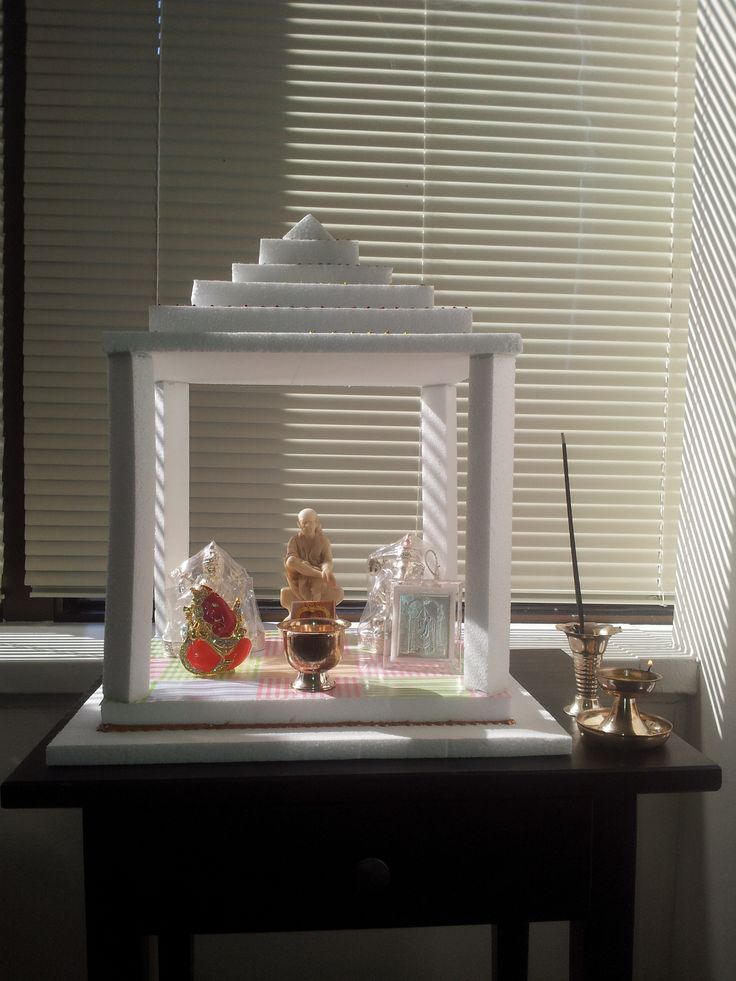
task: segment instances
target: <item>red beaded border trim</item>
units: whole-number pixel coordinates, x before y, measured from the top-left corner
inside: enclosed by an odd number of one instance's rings
[[[154,725],[144,724],[135,725],[103,723],[97,729],[101,732],[163,731],[198,730],[263,730],[286,729],[329,729],[379,727],[390,728],[400,726],[430,726],[434,727],[463,726],[513,726],[517,724],[513,718],[503,720],[458,721],[442,722],[431,721],[359,722],[323,723],[314,722],[298,723],[274,723],[252,724],[241,723],[159,724]]]

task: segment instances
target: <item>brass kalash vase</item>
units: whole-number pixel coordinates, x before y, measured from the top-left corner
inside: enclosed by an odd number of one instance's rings
[[[286,657],[289,663],[297,672],[297,676],[292,685],[295,690],[305,692],[326,692],[335,687],[335,682],[326,672],[337,666],[342,658],[345,630],[350,626],[348,622],[337,618],[305,617],[294,617],[282,621],[278,626],[282,633]]]
[[[598,696],[598,675],[602,658],[610,638],[622,629],[618,626],[608,624],[585,621],[582,630],[579,622],[557,624],[556,628],[566,634],[573,657],[573,662],[576,694],[573,702],[565,707],[564,711],[575,718],[585,711],[602,708]]]

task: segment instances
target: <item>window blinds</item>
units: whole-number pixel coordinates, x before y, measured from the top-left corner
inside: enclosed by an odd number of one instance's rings
[[[28,356],[28,579],[35,592],[88,593],[104,588],[104,367],[94,351],[98,328],[142,326],[156,277],[159,303],[188,303],[192,278],[229,278],[231,261],[255,261],[260,236],[278,236],[311,211],[337,236],[360,241],[362,260],[393,264],[395,282],[430,282],[439,304],[472,306],[476,330],[519,330],[526,346],[518,365],[513,584],[515,599],[560,600],[572,595],[558,434],[567,432],[583,589],[588,601],[666,599],[672,587],[686,330],[694,4],[692,0],[626,3],[255,2],[163,0],[159,66],[150,51],[152,4],[128,4],[124,13],[92,3],[65,15],[31,2],[29,184],[34,278],[29,283]],[[334,546],[340,580],[354,596],[364,590],[367,553],[417,525],[418,393],[412,390],[194,389],[191,394],[192,549],[214,537],[246,565],[262,595],[274,595],[281,582],[281,557],[299,508],[317,507]],[[96,78],[109,100],[88,118]],[[70,86],[62,62],[75,63],[77,84]],[[160,86],[159,131],[152,133]]]
[[[0,262],[0,406],[2,402],[3,382],[3,350],[4,306],[3,298],[4,294],[4,266]],[[0,255],[4,255],[4,185],[0,191]],[[4,551],[4,509],[0,505],[0,575],[2,575]],[[4,72],[0,71],[0,133],[4,133],[3,117],[5,101],[3,88],[4,80]],[[3,5],[0,1],[0,66],[3,62],[4,52],[3,17]],[[0,412],[0,459],[3,459],[4,445],[3,416]],[[4,148],[0,137],[0,166],[4,166]]]
[[[27,5],[26,216],[25,403],[26,579],[34,594],[93,595],[105,591],[107,527],[107,438],[106,367],[99,342],[102,330],[147,328],[147,306],[155,300],[157,84],[158,80],[156,5],[148,0],[75,0],[74,4],[29,0]]]

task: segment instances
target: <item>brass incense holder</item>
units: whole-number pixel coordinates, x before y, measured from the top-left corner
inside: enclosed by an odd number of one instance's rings
[[[556,629],[565,633],[573,656],[573,662],[576,692],[574,701],[563,709],[570,716],[576,717],[585,711],[602,708],[598,697],[598,680],[600,664],[610,638],[622,630],[619,626],[593,622],[584,622],[584,629],[581,633],[579,622],[556,624]]]
[[[594,709],[583,712],[576,719],[581,732],[587,739],[606,745],[616,745],[629,748],[644,749],[660,745],[666,741],[672,730],[672,723],[667,720],[641,712],[637,705],[637,698],[649,695],[662,676],[650,670],[614,667],[599,670],[598,677],[601,687],[615,698],[610,709]]]
[[[289,663],[297,672],[297,677],[291,685],[295,690],[305,692],[322,692],[331,690],[336,684],[326,672],[339,664],[343,654],[345,630],[349,627],[349,622],[336,618],[302,617],[284,619],[279,625],[283,638],[286,657]]]

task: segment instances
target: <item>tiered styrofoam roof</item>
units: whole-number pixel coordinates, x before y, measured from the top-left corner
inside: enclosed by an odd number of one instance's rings
[[[433,288],[426,285],[400,285],[391,283],[392,267],[360,264],[357,242],[337,240],[310,214],[291,228],[282,239],[261,239],[258,264],[233,263],[231,281],[194,280],[191,306],[152,306],[148,326],[155,331],[184,332],[291,332],[332,333],[338,332],[423,333],[458,334],[472,330],[472,313],[467,307],[434,307]]]

